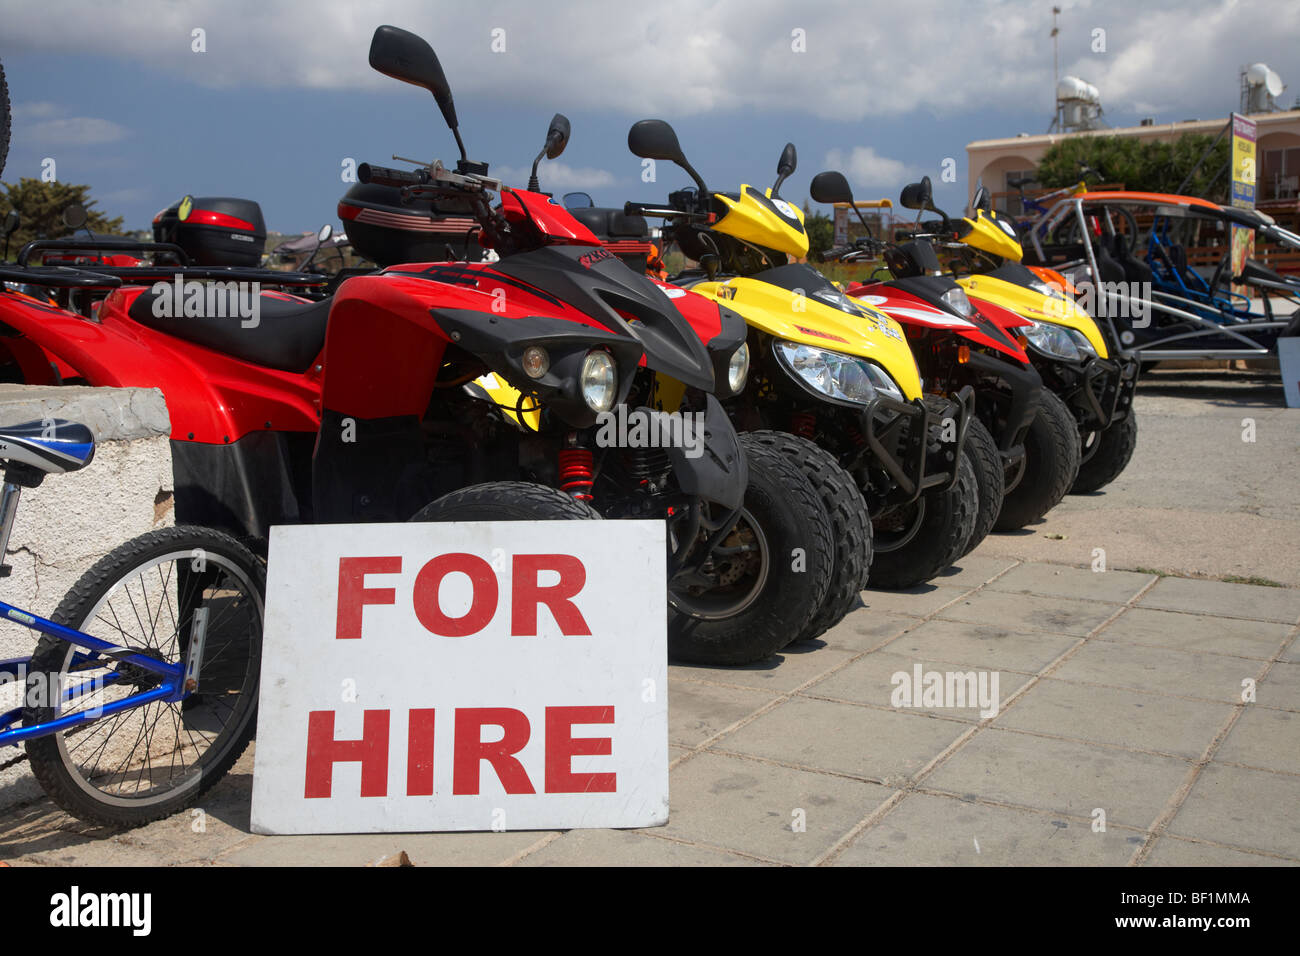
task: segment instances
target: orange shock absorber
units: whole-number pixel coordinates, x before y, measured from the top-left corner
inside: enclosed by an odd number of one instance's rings
[[[577,500],[590,501],[594,498],[591,493],[594,481],[594,455],[588,448],[570,448],[559,450],[559,473],[561,489]]]
[[[816,417],[812,412],[796,412],[791,415],[791,421],[790,425],[792,433],[812,441],[815,437]]]

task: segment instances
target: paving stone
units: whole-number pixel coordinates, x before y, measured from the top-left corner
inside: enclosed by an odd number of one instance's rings
[[[927,714],[976,722],[985,719],[977,699],[963,707],[924,706],[924,697],[917,701],[914,690],[915,665],[921,665],[923,680],[926,673],[936,671],[946,676],[946,672],[969,673],[974,667],[883,651],[870,654],[825,679],[805,689],[803,693],[813,697],[826,697],[892,708],[895,690],[901,686],[895,679],[899,673],[906,674],[912,705],[895,709],[903,713]],[[999,705],[1032,679],[1031,675],[997,670],[997,698]],[[992,696],[991,672],[986,687]]]
[[[933,619],[891,642],[884,649],[891,653],[978,667],[1036,673],[1078,642],[1078,637],[1048,634],[1021,628]]]
[[[1172,610],[1295,624],[1300,620],[1300,590],[1292,588],[1281,588],[1184,578],[1164,577],[1138,603],[1143,606]]]
[[[1260,662],[1211,654],[1193,654],[1169,649],[1091,641],[1082,647],[1052,673],[1051,679],[1105,684],[1145,691],[1204,698],[1234,703],[1239,702],[1244,679],[1256,677],[1264,665]]]
[[[671,777],[672,803],[669,823],[661,832],[666,835],[794,864],[808,864],[822,855],[895,792],[879,785],[835,776],[780,767],[726,755],[701,753],[678,766]],[[792,829],[802,809],[803,833]]]
[[[1099,601],[1121,604],[1131,599],[1155,579],[1156,575],[1117,570],[1095,572],[1088,568],[1081,568],[1037,562],[1031,562],[1016,567],[987,586],[991,590]]]
[[[694,748],[705,740],[775,699],[772,695],[747,689],[727,687],[670,679],[669,696],[669,743]]]
[[[1175,754],[1195,760],[1199,758],[1231,715],[1233,708],[1231,704],[1191,701],[1173,697],[1043,679],[995,721],[997,727],[1035,731],[1094,742]]]
[[[1293,636],[1288,647],[1280,656],[1280,660],[1295,663],[1300,663],[1300,635]]]
[[[862,592],[861,599],[870,611],[902,614],[911,617],[923,617],[932,613],[941,607],[967,593],[971,589],[963,587],[948,587],[925,584],[902,590],[869,590]]]
[[[850,774],[899,786],[969,728],[962,723],[915,714],[869,709],[850,704],[794,698],[713,744],[716,749],[765,757],[808,768]]]
[[[1004,628],[1018,629],[1024,628],[1061,634],[1085,636],[1118,610],[1118,606],[1095,601],[1085,601],[1056,597],[1045,597],[984,590],[971,595],[946,608],[937,616],[941,619],[963,621],[979,624],[994,623]]]
[[[855,653],[872,649],[917,623],[915,618],[904,615],[871,609],[864,606],[849,613],[841,622],[821,636],[814,644],[825,644],[827,648],[851,651]]]
[[[507,831],[472,833],[414,833],[266,836],[221,858],[221,862],[246,866],[363,866],[376,863],[401,851],[405,851],[415,866],[484,866],[501,864],[546,836],[545,831]]]
[[[636,831],[616,830],[573,830],[521,860],[519,866],[757,866],[766,865],[752,859],[720,851],[642,835]]]
[[[1214,761],[1245,764],[1254,767],[1300,775],[1300,714],[1249,705],[1214,755]]]
[[[1169,647],[1181,650],[1237,656],[1266,660],[1271,659],[1283,644],[1292,629],[1286,624],[1241,620],[1134,607],[1129,609],[1097,635],[1097,639],[1115,642]]]
[[[1136,754],[1077,742],[1038,737],[989,727],[976,735],[923,781],[923,786],[960,795],[970,794],[1002,802],[1090,818],[1095,808],[1104,808],[1109,822],[1143,828],[1149,827],[1188,774],[1189,764],[1176,758]]]
[[[669,676],[690,680],[707,680],[750,687],[761,690],[770,695],[788,693],[807,681],[814,679],[852,658],[855,652],[845,649],[833,648],[813,642],[789,647],[772,659],[754,664],[721,668],[684,665],[670,665]]]
[[[1273,664],[1265,678],[1257,684],[1257,702],[1262,706],[1300,712],[1300,663],[1288,663],[1281,662]]]
[[[855,840],[837,861],[835,865],[955,866],[1123,866],[1144,838],[1129,831],[1111,827],[1103,833],[1093,833],[1090,823],[1066,820],[1017,809],[992,806],[918,792],[907,797]]]
[[[1300,777],[1220,765],[1212,762],[1199,775],[1188,797],[1167,828],[1169,833],[1300,858],[1300,815],[1295,812],[1300,804]]]
[[[937,585],[973,588],[983,585],[1019,563],[1016,559],[971,553],[962,558],[955,564],[934,577],[931,582]]]
[[[1177,867],[1268,867],[1282,866],[1289,867],[1300,866],[1300,860],[1282,859],[1272,856],[1264,856],[1223,847],[1176,838],[1167,834],[1160,837],[1143,865],[1154,867],[1166,866]]]

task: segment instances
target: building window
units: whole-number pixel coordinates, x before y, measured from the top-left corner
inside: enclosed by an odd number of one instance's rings
[[[1300,146],[1294,147],[1266,150],[1262,152],[1258,187],[1261,200],[1292,199],[1300,195]]]

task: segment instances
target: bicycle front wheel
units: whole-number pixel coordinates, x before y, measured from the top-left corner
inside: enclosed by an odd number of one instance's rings
[[[102,710],[116,701],[160,686],[162,678],[150,670],[43,635],[38,643],[28,678],[25,727],[81,712],[101,716],[65,731],[28,740],[26,747],[34,775],[51,798],[68,813],[94,824],[136,826],[189,807],[227,772],[246,748],[255,730],[264,607],[265,569],[256,556],[234,538],[209,529],[181,526],[149,532],[119,547],[97,562],[70,590],[50,619],[142,655],[171,663],[198,663],[197,687],[181,701],[157,700],[105,715]]]

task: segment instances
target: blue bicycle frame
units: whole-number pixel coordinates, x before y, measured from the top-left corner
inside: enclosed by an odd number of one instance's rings
[[[158,676],[161,680],[158,686],[127,696],[96,709],[73,714],[30,726],[15,727],[22,718],[22,705],[0,715],[0,745],[18,745],[29,739],[57,733],[158,700],[176,702],[185,699],[196,685],[194,672],[201,654],[203,632],[206,626],[206,610],[195,611],[187,664],[171,664],[92,636],[0,601],[0,614],[3,618],[88,651],[74,655],[73,663],[89,663],[101,657],[128,664]],[[6,551],[20,492],[19,485],[5,481],[0,497],[0,556]],[[65,702],[121,680],[122,674],[112,672],[61,692],[61,700]],[[26,680],[31,657],[0,660],[0,681]]]

